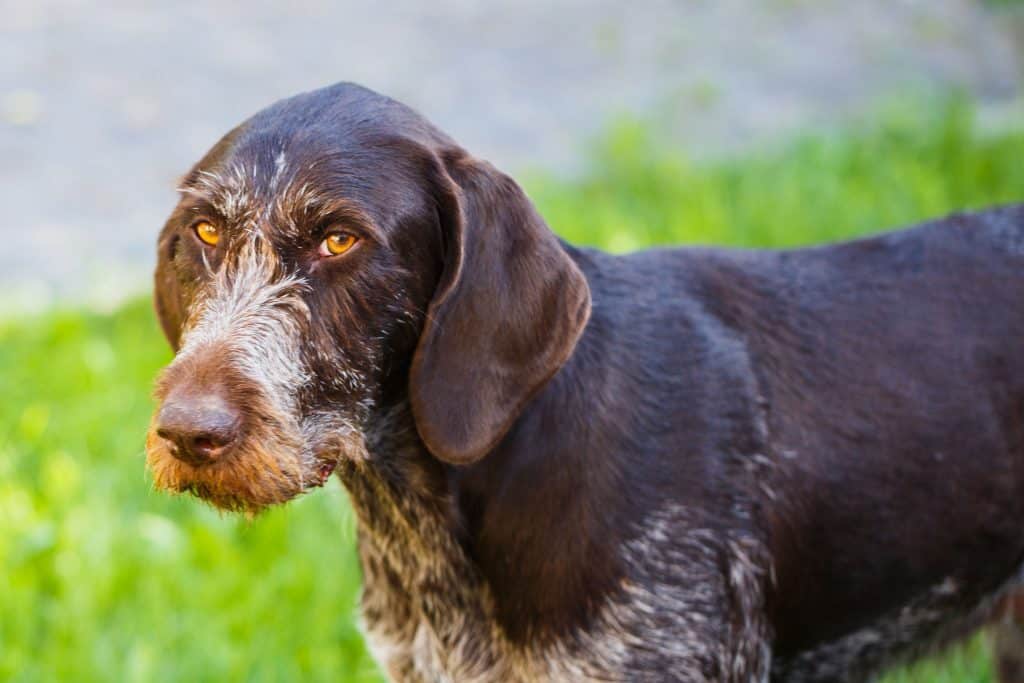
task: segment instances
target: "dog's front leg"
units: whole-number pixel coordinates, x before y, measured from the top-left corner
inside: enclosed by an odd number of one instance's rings
[[[419,683],[425,680],[418,671],[414,651],[419,621],[410,597],[397,576],[361,532],[358,545],[363,573],[363,589],[360,600],[361,622],[371,654],[392,681],[407,683]]]
[[[1024,591],[1008,598],[1004,617],[995,627],[995,638],[994,655],[1000,683],[1024,683]]]

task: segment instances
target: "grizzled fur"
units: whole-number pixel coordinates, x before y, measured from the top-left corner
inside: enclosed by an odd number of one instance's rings
[[[392,679],[406,681],[865,681],[884,668],[960,638],[989,618],[1020,581],[1024,551],[1024,207],[1010,207],[944,219],[901,232],[830,247],[773,252],[670,248],[617,257],[559,242],[512,179],[470,155],[408,108],[357,86],[342,84],[279,102],[227,134],[189,173],[159,242],[155,307],[177,355],[157,384],[160,404],[199,421],[218,410],[231,435],[201,459],[166,437],[158,410],[146,449],[156,485],[248,513],[291,499],[338,472],[356,509],[364,580],[362,618],[372,650]],[[352,251],[323,257],[317,246],[337,229],[359,238]],[[215,224],[222,239],[204,246],[192,229],[198,219]]]

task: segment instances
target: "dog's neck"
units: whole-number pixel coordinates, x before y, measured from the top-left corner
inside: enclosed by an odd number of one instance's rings
[[[366,434],[366,458],[342,460],[338,469],[357,517],[360,556],[364,585],[362,600],[363,620],[371,639],[384,638],[384,652],[409,647],[418,636],[421,622],[425,620],[442,653],[475,651],[475,656],[463,664],[480,673],[492,670],[507,649],[502,638],[482,639],[475,649],[463,646],[468,634],[496,633],[493,604],[486,581],[467,553],[459,532],[461,526],[448,481],[447,467],[428,454],[417,436],[408,405],[404,402],[388,409]],[[388,661],[388,666],[406,666]]]
[[[457,555],[456,538],[452,532],[457,526],[457,516],[452,504],[445,466],[427,453],[417,434],[407,402],[400,402],[380,411],[365,436],[366,457],[361,459],[345,459],[338,470],[351,499],[362,534],[385,554],[393,568],[404,576],[416,575],[422,558]],[[449,562],[458,558],[448,557]]]
[[[624,439],[617,416],[606,415],[609,392],[621,390],[622,375],[599,341],[604,335],[584,335],[571,359],[522,413],[513,428],[495,450],[473,466],[455,468],[441,463],[428,452],[419,438],[407,403],[399,400],[379,413],[367,435],[367,460],[348,463],[341,471],[358,517],[362,542],[371,546],[403,582],[433,582],[462,594],[446,595],[446,601],[487,599],[473,608],[480,618],[492,617],[513,641],[565,633],[585,624],[600,597],[615,589],[622,576],[616,534],[625,533],[622,522],[635,516],[622,487],[628,476],[623,462],[596,461],[593,454],[616,449],[595,447]],[[611,323],[596,313],[590,324],[607,327]],[[563,422],[562,416],[586,416],[586,423]]]

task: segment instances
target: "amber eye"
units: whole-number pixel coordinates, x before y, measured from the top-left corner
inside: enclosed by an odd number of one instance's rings
[[[356,244],[358,240],[354,235],[347,233],[340,232],[338,233],[332,233],[326,237],[320,245],[318,252],[323,256],[335,256],[343,254],[350,250]]]
[[[205,244],[211,246],[216,246],[220,238],[219,230],[211,223],[207,221],[201,221],[194,224],[193,229],[200,240]]]

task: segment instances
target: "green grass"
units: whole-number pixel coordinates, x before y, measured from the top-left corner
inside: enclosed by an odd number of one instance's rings
[[[154,492],[144,472],[142,442],[150,410],[149,387],[153,374],[170,358],[146,302],[136,302],[109,316],[65,311],[0,325],[0,680],[165,681],[284,680],[377,681],[354,624],[358,577],[351,519],[338,484],[249,522],[220,515],[193,501]],[[963,208],[1024,199],[1024,134],[977,137],[968,108],[955,104],[913,114],[887,114],[881,123],[841,135],[802,140],[772,154],[696,167],[658,149],[639,124],[622,124],[597,144],[583,176],[569,179],[535,175],[526,184],[554,228],[568,239],[621,251],[652,244],[701,243],[778,246],[804,244],[862,234]],[[892,676],[891,683],[990,681],[985,645],[978,641],[949,658]]]

